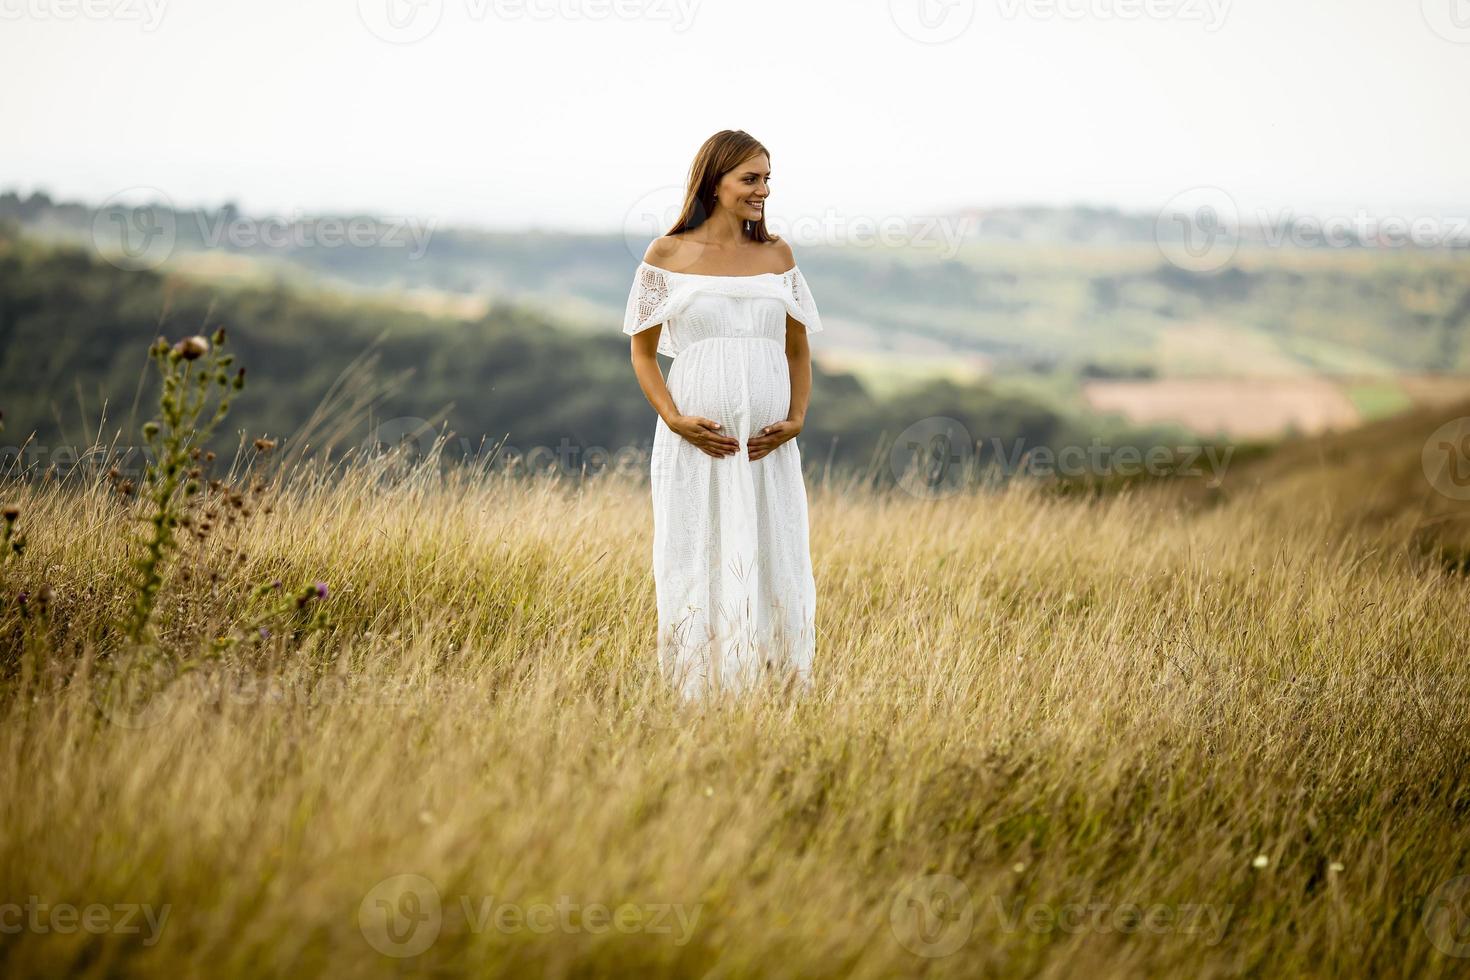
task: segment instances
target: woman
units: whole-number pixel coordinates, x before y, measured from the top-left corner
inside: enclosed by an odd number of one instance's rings
[[[801,432],[812,385],[807,334],[822,330],[816,307],[789,245],[766,231],[765,206],[770,190],[770,157],[765,148],[745,132],[726,130],[705,141],[691,166],[683,210],[674,226],[648,248],[629,295],[623,331],[632,336],[632,363],[642,391],[658,413],[650,470],[654,521],[653,564],[658,607],[660,663],[680,694],[690,700],[716,689],[739,689],[767,674],[808,686],[815,643],[815,588],[809,552],[807,503],[796,436]],[[674,357],[666,383],[654,354]]]

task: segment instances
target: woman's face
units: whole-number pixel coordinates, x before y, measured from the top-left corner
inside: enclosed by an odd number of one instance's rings
[[[769,194],[770,167],[768,157],[762,152],[746,160],[724,175],[716,189],[716,195],[719,206],[733,211],[740,220],[759,221],[764,215],[764,203]]]

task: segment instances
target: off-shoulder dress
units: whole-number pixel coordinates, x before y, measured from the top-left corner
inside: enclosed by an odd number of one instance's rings
[[[665,378],[679,414],[710,417],[741,444],[737,454],[715,459],[671,430],[661,418],[656,422],[650,467],[653,520],[652,561],[658,612],[658,658],[669,680],[686,699],[699,698],[713,689],[745,688],[765,672],[787,672],[809,685],[815,645],[815,584],[810,556],[807,499],[797,438],[790,439],[757,461],[750,461],[746,442],[764,427],[788,417],[791,389],[785,346],[788,314],[810,334],[823,330],[815,303],[800,268],[741,277],[672,272],[643,262],[638,265],[626,308],[624,332],[630,335],[661,324],[657,351],[674,359]]]

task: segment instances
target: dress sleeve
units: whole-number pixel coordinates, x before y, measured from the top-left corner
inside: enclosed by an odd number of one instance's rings
[[[794,267],[786,276],[783,285],[783,295],[789,315],[805,325],[807,334],[820,333],[823,329],[817,308],[805,278],[798,267]]]
[[[672,308],[670,282],[664,271],[643,263],[638,268],[626,304],[623,333],[632,335],[665,322],[676,311]]]

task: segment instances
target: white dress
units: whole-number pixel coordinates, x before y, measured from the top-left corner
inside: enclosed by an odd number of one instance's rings
[[[623,331],[630,335],[662,323],[657,351],[674,359],[665,379],[679,414],[707,417],[721,423],[720,432],[740,440],[739,451],[715,459],[671,430],[660,417],[656,424],[650,468],[654,527],[652,556],[658,611],[658,658],[667,677],[685,699],[694,699],[712,690],[745,688],[764,672],[790,673],[807,686],[815,647],[815,586],[810,559],[807,502],[797,439],[788,440],[759,460],[750,461],[746,442],[764,427],[788,417],[791,388],[785,345],[787,313],[813,334],[822,329],[815,304],[800,269],[749,276],[720,276],[672,272],[644,263],[639,264],[627,304]]]

